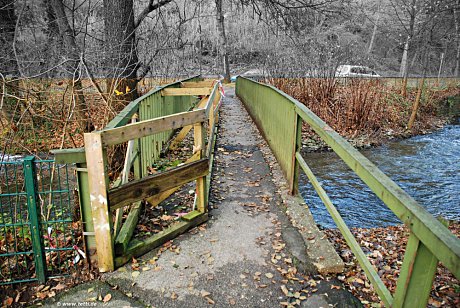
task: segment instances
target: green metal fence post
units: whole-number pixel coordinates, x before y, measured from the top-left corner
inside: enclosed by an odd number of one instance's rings
[[[36,177],[35,173],[34,156],[29,156],[24,159],[24,174],[27,197],[28,212],[31,225],[31,231],[35,265],[37,279],[44,284],[46,278],[45,268],[46,270],[45,255],[42,239],[40,221],[38,216],[37,205]]]

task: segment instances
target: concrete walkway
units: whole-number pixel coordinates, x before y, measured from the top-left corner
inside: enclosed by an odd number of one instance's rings
[[[222,107],[219,137],[217,141],[215,162],[210,201],[210,219],[207,223],[175,239],[169,247],[154,250],[138,259],[136,270],[129,264],[112,273],[103,275],[103,282],[86,284],[56,297],[49,305],[84,301],[96,297],[102,298],[109,293],[114,297],[105,303],[98,301],[98,305],[118,307],[126,306],[181,307],[205,307],[213,305],[217,307],[276,307],[292,305],[307,307],[327,307],[328,303],[349,306],[360,305],[340,285],[338,281],[317,275],[318,265],[314,257],[308,255],[308,239],[316,244],[323,237],[309,230],[317,229],[312,221],[306,222],[305,207],[286,195],[279,171],[268,149],[240,101],[234,98],[233,90],[229,88]],[[341,269],[337,255],[328,257],[329,250],[322,259],[330,259]],[[298,228],[302,229],[302,234],[298,232]]]

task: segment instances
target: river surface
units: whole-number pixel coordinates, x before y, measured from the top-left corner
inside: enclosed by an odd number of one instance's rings
[[[392,142],[386,145],[360,152],[376,165],[420,204],[428,210],[431,214],[453,220],[460,220],[460,125],[456,124],[448,126],[437,132],[400,141]],[[347,166],[336,154],[328,153],[312,153],[304,154],[304,158],[317,177],[349,227],[361,227],[365,228],[378,227],[402,223]],[[335,224],[322,202],[309,182],[307,177],[301,172],[300,183],[300,190],[316,221],[320,225],[327,228],[336,228]]]

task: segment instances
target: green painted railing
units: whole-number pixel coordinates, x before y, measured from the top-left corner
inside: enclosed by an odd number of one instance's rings
[[[236,84],[236,94],[242,100],[253,119],[263,134],[277,159],[289,182],[292,193],[298,193],[298,177],[300,168],[304,171],[316,190],[381,299],[389,307],[423,307],[427,304],[438,262],[440,262],[453,273],[455,277],[460,278],[460,241],[440,222],[430,214],[372,163],[304,105],[276,88],[240,77]],[[399,218],[411,231],[395,294],[391,294],[369,261],[324,190],[301,155],[301,130],[303,122],[307,123],[334,151],[372,190]]]
[[[122,264],[183,232],[189,228],[207,220],[207,199],[212,163],[212,152],[216,130],[220,97],[219,84],[211,80],[205,81],[200,75],[156,88],[129,104],[105,127],[99,131],[85,134],[85,149],[75,149],[54,151],[56,161],[60,163],[76,163],[78,186],[86,245],[92,260],[97,260],[100,271],[109,271]],[[122,204],[122,197],[116,202],[116,191],[122,189],[133,193],[131,200],[135,199],[139,190],[145,197],[149,194],[146,189],[142,193],[142,185],[149,181],[149,185],[159,185],[154,175],[149,174],[149,168],[158,162],[162,151],[166,149],[175,130],[182,129],[188,132],[193,126],[194,148],[202,150],[194,154],[194,159],[184,166],[168,170],[171,181],[163,183],[164,189],[157,193],[151,192],[150,197],[157,196],[161,198],[160,193],[166,193],[186,179],[197,182],[194,210],[182,217],[180,222],[145,240],[139,240],[132,237],[137,223],[142,201],[137,199],[129,204]],[[111,147],[127,143],[126,156],[122,176],[112,184],[108,180],[107,150]],[[124,206],[130,207],[128,217],[122,220]],[[128,175],[132,166],[134,173],[134,179],[128,183]],[[206,176],[202,175],[205,163],[210,165],[206,171]],[[205,107],[197,108],[198,101],[206,103]],[[206,137],[205,121],[211,134]],[[90,200],[92,195],[99,198]],[[177,185],[170,187],[175,180]],[[186,167],[189,173],[183,173]],[[158,173],[157,177],[163,176]]]
[[[77,244],[76,235],[80,232],[78,224],[74,224],[75,207],[70,183],[73,179],[73,174],[67,165],[60,165],[51,160],[36,160],[32,157],[26,157],[15,161],[5,161],[0,163],[0,244],[0,285],[33,281],[45,282],[47,278],[70,275],[75,267],[73,261],[77,252],[73,247]]]
[[[153,89],[144,95],[131,102],[111,121],[107,125],[103,130],[114,128],[121,127],[131,122],[133,117],[137,114],[141,121],[167,115],[182,111],[188,110],[193,103],[189,97],[161,97],[161,90],[168,88],[178,88],[182,82],[196,81],[201,80],[200,76],[193,76],[193,77],[182,80]],[[84,148],[73,149],[53,150],[56,162],[62,164],[67,163],[72,164],[76,164],[77,170],[78,191],[84,234],[87,248],[92,254],[96,249],[96,244],[94,236],[94,232],[93,219],[91,214],[90,195],[88,187],[88,177],[86,160]],[[172,132],[164,133],[138,139],[135,143],[135,154],[133,164],[135,173],[138,178],[147,173],[147,167],[151,165],[160,154],[161,149],[160,144],[163,145],[167,140]]]
[[[176,88],[180,87],[181,82],[200,80],[199,76],[192,77],[154,89],[132,102],[121,111],[103,130],[110,129],[123,126],[130,122],[132,117],[137,113],[140,121],[151,119],[187,111],[196,103],[197,99],[191,96],[161,96],[161,90],[168,88]],[[142,174],[147,174],[147,168],[157,161],[165,144],[171,137],[173,130],[169,130],[155,135],[141,138],[136,144],[137,150],[142,152],[141,159],[141,166]]]

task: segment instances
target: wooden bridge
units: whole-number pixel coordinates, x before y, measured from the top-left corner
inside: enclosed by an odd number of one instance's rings
[[[77,163],[79,193],[87,246],[97,252],[97,264],[101,272],[112,271],[134,257],[141,255],[207,220],[208,199],[218,118],[222,95],[219,82],[195,77],[155,89],[131,103],[111,122],[101,131],[85,134],[85,149],[56,151],[56,161],[62,163]],[[236,84],[236,93],[260,129],[288,180],[291,194],[297,194],[299,173],[303,171],[314,186],[381,299],[389,307],[417,307],[426,306],[437,266],[440,261],[455,277],[460,278],[460,241],[440,222],[431,215],[380,170],[301,103],[273,87],[240,77]],[[301,128],[305,121],[348,165],[400,219],[411,231],[395,294],[391,294],[362,250],[324,190],[301,155]],[[154,206],[167,198],[181,186],[190,182],[195,182],[194,208],[177,222],[161,232],[143,240],[133,239],[134,229],[138,222],[141,202],[145,200]],[[163,172],[149,174],[149,169],[159,158],[165,148],[173,148],[193,129],[193,152],[184,164]],[[108,177],[107,150],[118,144],[125,144],[126,151],[124,167],[120,179],[110,185]],[[122,208],[130,208],[128,217],[122,221]],[[134,171],[134,178],[129,179],[130,170]]]

